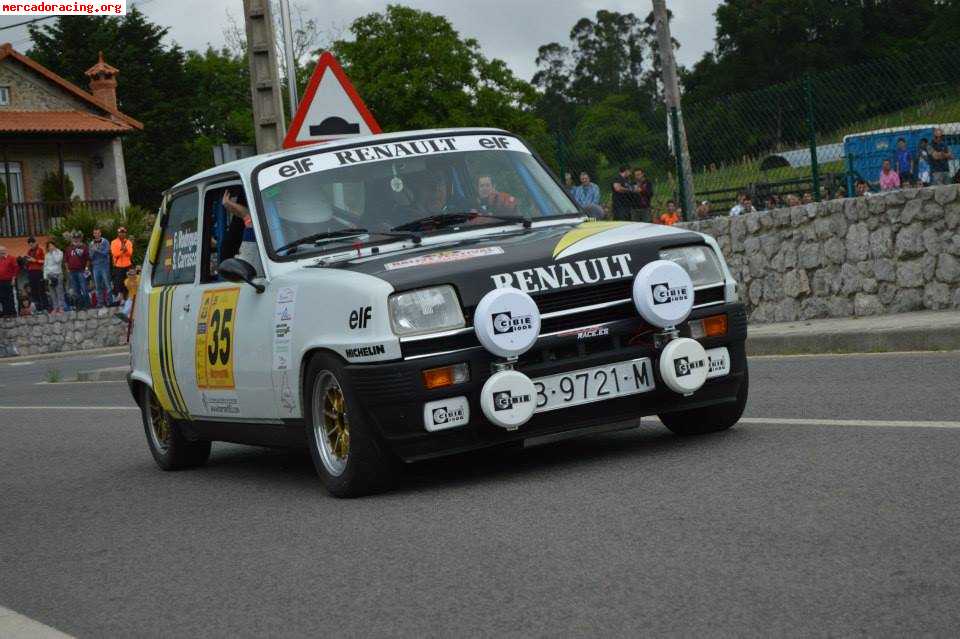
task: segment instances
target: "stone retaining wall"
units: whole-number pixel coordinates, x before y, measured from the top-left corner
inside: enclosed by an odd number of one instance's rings
[[[94,349],[126,344],[127,324],[114,316],[118,308],[83,310],[50,315],[40,314],[32,316],[0,319],[0,357],[65,351]]]
[[[957,185],[895,191],[864,198],[850,198],[744,215],[740,217],[720,217],[681,225],[716,237],[740,288],[740,298],[746,305],[751,322],[790,321],[830,317],[866,316],[926,309],[960,309],[960,199]]]

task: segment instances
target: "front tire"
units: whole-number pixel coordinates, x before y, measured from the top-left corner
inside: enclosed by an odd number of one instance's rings
[[[179,423],[170,416],[162,407],[151,389],[144,385],[140,405],[148,446],[155,461],[160,468],[167,471],[179,470],[203,465],[209,458],[211,447],[211,441],[190,441],[184,436]]]
[[[700,435],[722,431],[730,428],[738,422],[742,415],[747,402],[749,381],[748,371],[745,367],[742,382],[735,401],[730,403],[683,411],[665,413],[657,415],[662,423],[673,433],[682,436]]]
[[[317,354],[309,361],[304,379],[304,408],[310,452],[317,472],[330,494],[339,497],[355,497],[385,490],[391,483],[394,475],[391,457],[374,428],[365,418],[360,409],[359,401],[347,383],[343,364],[339,359],[327,354]]]

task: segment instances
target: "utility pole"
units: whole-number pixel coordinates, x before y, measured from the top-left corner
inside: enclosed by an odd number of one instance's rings
[[[285,126],[274,42],[274,32],[269,0],[243,0],[254,121],[257,152],[262,153],[280,149],[285,133]]]
[[[693,176],[680,103],[680,92],[672,45],[667,8],[665,0],[653,0],[653,7],[663,78],[665,101],[674,144],[673,149],[676,158],[681,205],[684,219],[688,220],[693,219],[695,207],[694,202]]]
[[[289,0],[279,0],[280,5],[287,73],[287,77],[290,107],[290,117],[293,118],[297,111],[298,99],[298,90],[296,78],[296,65],[294,51],[293,35],[289,4]]]

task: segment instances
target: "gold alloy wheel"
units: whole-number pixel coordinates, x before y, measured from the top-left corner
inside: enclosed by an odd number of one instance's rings
[[[172,432],[169,416],[157,402],[155,398],[151,395],[149,402],[150,432],[155,446],[159,452],[164,453],[168,450],[170,443]]]
[[[314,433],[321,459],[326,470],[332,475],[339,476],[346,467],[350,449],[350,433],[346,401],[341,386],[331,371],[322,371],[316,378],[312,400]]]

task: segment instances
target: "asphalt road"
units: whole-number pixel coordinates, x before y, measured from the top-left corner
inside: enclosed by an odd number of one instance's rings
[[[58,367],[65,376],[84,362],[66,359],[0,365],[0,605],[76,636],[351,636],[710,635],[955,635],[960,623],[960,352],[895,355],[758,358],[751,361],[751,396],[746,421],[726,434],[679,440],[651,419],[634,430],[594,436],[509,454],[479,454],[413,466],[395,492],[361,500],[337,500],[326,496],[306,455],[217,444],[208,467],[166,474],[154,466],[124,383],[40,384]],[[98,367],[123,364],[124,355],[99,359]],[[895,427],[870,420],[900,421]]]

